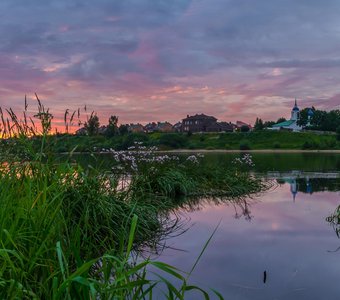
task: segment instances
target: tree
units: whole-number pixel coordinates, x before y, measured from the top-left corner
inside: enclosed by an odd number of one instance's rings
[[[110,137],[117,135],[119,131],[118,126],[118,117],[114,115],[112,115],[109,119],[107,128],[106,133],[107,136]]]
[[[309,108],[305,108],[301,110],[300,111],[300,115],[298,120],[297,121],[297,125],[302,126],[306,126],[308,122],[308,114]]]
[[[100,125],[98,116],[92,112],[90,117],[86,123],[85,121],[84,127],[86,130],[88,135],[90,136],[98,134],[98,130]]]
[[[266,128],[270,127],[276,123],[273,121],[266,121],[263,123],[263,127]]]
[[[245,125],[242,125],[240,129],[241,132],[249,132],[250,130],[249,126]]]
[[[286,118],[282,117],[281,117],[277,120],[276,124],[277,123],[285,122],[286,120]]]
[[[338,129],[336,131],[337,135],[335,136],[337,136],[337,140],[340,141],[340,126],[336,128]]]
[[[256,118],[256,120],[254,126],[254,130],[263,130],[264,126],[263,122],[261,118]]]
[[[121,124],[119,127],[119,133],[120,135],[124,135],[128,134],[128,125],[124,124]]]

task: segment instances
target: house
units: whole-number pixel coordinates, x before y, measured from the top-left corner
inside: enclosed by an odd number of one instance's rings
[[[297,101],[295,98],[295,103],[293,108],[292,108],[290,121],[289,120],[275,124],[271,127],[271,130],[283,130],[296,131],[300,131],[302,130],[302,126],[298,125],[297,123],[300,118],[300,110],[297,105]]]
[[[83,127],[81,128],[77,130],[76,130],[75,134],[79,136],[84,136],[88,134],[88,133],[85,127]]]
[[[98,129],[98,134],[100,134],[104,135],[105,134],[107,130],[107,126],[103,125],[104,126],[100,126]]]
[[[237,121],[236,124],[236,129],[241,130],[241,128],[244,126],[246,126],[250,129],[248,130],[252,130],[252,126],[251,125],[246,123],[242,121]]]
[[[182,122],[177,122],[177,123],[173,125],[173,130],[176,132],[181,132],[182,126]]]
[[[157,123],[153,122],[151,123],[149,123],[144,126],[144,128],[145,132],[150,133],[151,133],[157,130]]]
[[[216,129],[217,128],[216,126],[217,120],[216,118],[212,116],[208,116],[204,114],[197,114],[193,116],[186,115],[188,116],[182,120],[182,126],[181,131],[184,132],[207,132],[207,128],[208,130],[209,128],[210,132]]]
[[[132,124],[128,125],[128,131],[134,133],[139,133],[144,132],[144,128],[143,125],[142,125],[138,123],[136,124]]]
[[[229,122],[230,123],[226,122],[220,122],[216,123],[218,124],[220,130],[218,131],[225,132],[233,132],[234,130],[234,129],[233,125]]]
[[[175,131],[173,129],[173,125],[166,121],[164,122],[158,122],[156,129],[156,131],[163,132],[171,132]]]

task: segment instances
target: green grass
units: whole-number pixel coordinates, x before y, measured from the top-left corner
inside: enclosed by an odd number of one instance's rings
[[[267,188],[264,183],[235,167],[210,168],[197,162],[195,157],[190,160],[166,158],[153,160],[156,154],[150,151],[151,161],[143,160],[143,152],[129,152],[121,155],[129,158],[116,164],[114,169],[98,169],[88,165],[85,169],[71,156],[74,151],[109,143],[105,137],[49,136],[51,115],[38,100],[42,129],[40,134],[25,121],[18,120],[15,115],[11,115],[12,122],[2,122],[3,130],[10,138],[0,140],[0,298],[9,299],[153,299],[154,289],[160,285],[166,299],[184,299],[186,294],[196,290],[208,300],[209,294],[197,286],[190,284],[189,278],[212,237],[207,242],[188,274],[162,262],[135,259],[145,246],[154,248],[161,243],[165,234],[178,229],[180,223],[171,213],[181,207],[195,205],[200,197],[226,196],[235,199]],[[117,148],[124,148],[140,141],[149,142],[149,135],[130,135],[125,137],[116,137]],[[66,160],[54,155],[61,145],[70,153]],[[149,279],[149,266],[156,270],[156,279]],[[127,186],[123,190],[120,186],[125,177]],[[219,293],[211,289],[210,293],[222,299]],[[138,167],[133,167],[136,154]],[[176,142],[181,143],[185,140],[181,136]],[[156,139],[149,144],[157,144]],[[162,137],[168,143],[170,139]]]
[[[66,135],[50,137],[52,150],[57,153],[70,151],[76,147],[76,151],[83,152],[89,152],[112,148],[118,150],[123,150],[133,145],[134,141],[141,141],[147,146],[156,146],[163,150],[172,149],[208,149],[237,150],[280,149],[286,149],[307,150],[318,149],[322,150],[327,149],[340,149],[340,141],[336,140],[336,135],[326,134],[317,134],[310,132],[288,132],[284,131],[280,132],[272,131],[256,131],[244,133],[240,132],[230,133],[217,133],[195,134],[188,136],[187,134],[173,133],[131,134],[120,136],[115,136],[110,138],[102,136],[82,136]]]
[[[165,229],[158,216],[160,208],[153,203],[142,202],[138,203],[124,194],[120,194],[110,187],[105,177],[90,173],[66,163],[53,165],[37,162],[31,162],[24,164],[16,164],[6,165],[0,172],[0,221],[1,226],[0,237],[0,297],[8,299],[94,299],[99,297],[103,299],[141,299],[145,296],[152,297],[152,291],[156,285],[162,284],[169,298],[183,299],[186,293],[198,288],[188,284],[188,278],[176,268],[163,263],[146,260],[136,264],[131,259],[131,253],[149,242],[153,245]],[[158,270],[159,280],[149,280],[147,270],[150,265]],[[166,274],[179,282],[175,287],[162,273]]]
[[[151,261],[147,259],[137,264],[132,258],[132,253],[137,253],[145,246],[155,247],[167,232],[176,229],[177,221],[173,222],[170,216],[171,211],[195,202],[198,197],[209,195],[218,196],[223,195],[236,198],[249,193],[260,191],[264,187],[262,183],[243,172],[238,172],[235,168],[231,170],[211,168],[185,160],[160,163],[141,163],[135,173],[131,172],[129,187],[123,191],[118,189],[120,174],[98,171],[94,169],[84,169],[79,165],[68,161],[57,163],[40,152],[34,159],[23,159],[19,156],[3,163],[0,173],[0,243],[0,297],[10,299],[95,299],[142,299],[146,297],[152,298],[153,289],[160,284],[169,299],[184,299],[186,293],[196,290],[207,296],[206,292],[196,286],[190,285],[186,274],[173,267],[160,262]],[[149,280],[147,268],[151,266],[157,269],[158,280]],[[181,199],[180,196],[196,196],[192,203],[189,197]],[[155,173],[150,176],[150,169]]]

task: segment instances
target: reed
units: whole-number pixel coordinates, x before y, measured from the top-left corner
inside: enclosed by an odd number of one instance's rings
[[[73,160],[72,153],[62,163],[53,151],[54,137],[50,135],[52,115],[37,96],[38,112],[35,116],[41,124],[37,126],[27,113],[27,100],[23,117],[19,118],[12,110],[7,110],[7,117],[0,111],[2,134],[0,147],[0,298],[17,299],[152,299],[156,288],[161,284],[167,299],[184,299],[186,294],[195,290],[208,299],[211,293],[222,299],[218,292],[211,290],[209,294],[198,286],[191,285],[187,274],[170,265],[148,259],[135,259],[145,246],[156,248],[167,233],[180,228],[181,223],[172,213],[182,205],[179,196],[227,195],[236,197],[261,190],[263,186],[259,181],[243,172],[239,173],[235,168],[231,170],[216,170],[200,166],[198,157],[180,158],[156,155],[151,149],[131,149],[127,152],[111,152],[116,161],[116,167],[108,172],[94,168],[84,168]],[[66,112],[65,123],[71,124],[75,116]],[[156,279],[150,279],[149,267],[157,270]],[[120,187],[123,179],[128,181],[125,189]]]

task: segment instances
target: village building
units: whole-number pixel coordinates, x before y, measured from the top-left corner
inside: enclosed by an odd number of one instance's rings
[[[181,132],[182,126],[182,122],[177,122],[177,123],[173,125],[173,130],[176,132]]]
[[[140,133],[144,132],[144,128],[143,125],[142,125],[138,123],[136,124],[132,124],[128,125],[128,131],[134,133]]]
[[[164,122],[158,122],[156,129],[156,131],[161,132],[169,132],[167,133],[172,132],[174,131],[173,129],[173,125],[166,121]]]
[[[157,129],[157,123],[153,122],[149,123],[144,126],[144,131],[148,133],[151,133],[156,131]]]
[[[84,127],[81,128],[77,130],[76,130],[75,134],[79,136],[84,136],[88,134],[87,129]]]
[[[231,123],[225,122],[218,122],[216,118],[212,116],[208,116],[204,114],[197,114],[193,116],[187,116],[187,118],[183,119],[182,123],[181,124],[181,131],[184,132],[193,132],[191,133],[200,132],[233,132],[233,127]]]
[[[249,128],[249,130],[252,130],[252,126],[251,125],[246,123],[242,121],[237,121],[235,125],[237,130],[241,130],[241,128],[245,126]]]
[[[186,118],[182,120],[182,132],[193,132],[191,133],[200,132],[207,132],[207,128],[209,128],[209,130],[213,130],[217,122],[216,118],[212,116],[208,116],[204,114],[197,114],[193,116],[186,115],[188,116]]]
[[[298,125],[297,123],[300,118],[300,110],[297,105],[297,101],[295,98],[295,103],[293,108],[292,108],[290,121],[289,120],[275,124],[270,128],[273,130],[284,130],[295,131],[300,131],[302,130],[302,126]]]
[[[144,126],[144,130],[146,133],[159,132],[173,132],[174,130],[173,125],[166,121],[164,122],[160,122],[156,123],[156,122],[149,123]]]
[[[217,131],[222,132],[233,132],[234,130],[234,129],[233,125],[229,122],[230,123],[226,122],[218,122],[219,130]]]

